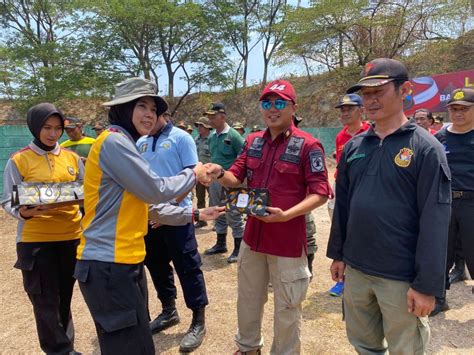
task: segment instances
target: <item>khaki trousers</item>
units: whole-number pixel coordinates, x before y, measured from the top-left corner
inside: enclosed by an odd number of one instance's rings
[[[302,310],[301,302],[305,299],[309,283],[310,273],[307,264],[307,257],[303,249],[301,257],[293,258],[275,256],[251,251],[246,243],[242,241],[238,259],[238,299],[237,303],[238,319],[238,332],[236,336],[236,342],[240,351],[245,352],[260,349],[263,345],[263,338],[261,332],[261,325],[263,316],[264,306],[268,298],[268,285],[271,280],[274,293],[274,337],[271,349],[271,354],[299,354],[301,346],[300,341],[300,325]]]
[[[407,304],[406,295],[409,288],[409,283],[369,275],[348,266],[346,272],[344,295],[344,307],[347,335],[350,342],[359,354],[387,354],[387,349],[390,355],[413,354],[425,354],[430,335],[428,317],[419,318],[409,313]]]

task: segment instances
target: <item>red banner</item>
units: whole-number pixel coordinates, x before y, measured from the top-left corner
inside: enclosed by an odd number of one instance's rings
[[[418,109],[422,108],[430,110],[432,112],[442,112],[446,111],[446,103],[449,101],[452,91],[458,88],[469,87],[474,87],[474,68],[473,70],[469,70],[451,73],[436,75],[429,77],[420,77],[412,79],[413,91],[405,105],[405,114],[410,115]]]

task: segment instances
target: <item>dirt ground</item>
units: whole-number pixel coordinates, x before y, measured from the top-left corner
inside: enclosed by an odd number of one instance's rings
[[[333,283],[330,278],[329,271],[330,261],[325,256],[330,224],[326,206],[323,206],[313,212],[317,225],[317,237],[319,249],[316,255],[314,268],[315,276],[310,285],[304,305],[304,314],[302,324],[302,348],[304,354],[350,354],[354,352],[346,338],[344,324],[341,319],[341,299],[330,297],[327,292]],[[15,237],[16,221],[0,211],[0,244],[4,246],[0,251],[0,354],[32,354],[41,353],[38,343],[31,304],[23,290],[21,272],[13,268],[15,260]],[[233,339],[237,327],[236,314],[236,264],[227,264],[225,254],[220,256],[203,257],[203,266],[210,303],[207,309],[207,334],[202,345],[195,354],[232,354],[236,349]],[[429,354],[474,354],[474,296],[471,292],[472,280],[455,284],[447,294],[451,310],[432,319],[431,324],[432,337],[429,347]],[[75,349],[86,354],[99,354],[94,325],[76,283],[72,305],[76,334]],[[185,306],[179,285],[178,308],[181,318],[181,324],[154,336],[157,354],[175,354],[179,352],[179,343],[190,323],[191,313]],[[263,327],[265,343],[263,353],[268,354],[272,343],[273,296],[270,289],[268,302],[266,306]],[[197,236],[200,252],[214,244],[215,236],[210,227],[198,231]],[[155,317],[159,312],[160,308],[151,283],[149,281],[151,317]]]

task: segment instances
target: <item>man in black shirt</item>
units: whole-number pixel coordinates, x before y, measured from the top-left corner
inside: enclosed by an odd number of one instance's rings
[[[369,130],[356,136],[345,145],[338,167],[336,182],[336,203],[327,252],[327,257],[332,258],[331,273],[334,281],[343,281],[345,275],[344,306],[348,339],[359,353],[385,353],[388,347],[389,353],[425,354],[429,335],[428,316],[435,306],[435,296],[441,297],[444,292],[446,252],[451,198],[450,173],[442,145],[428,132],[407,119],[403,111],[403,103],[410,90],[407,70],[403,64],[393,59],[379,58],[366,64],[359,82],[346,92],[352,93],[360,89],[367,119],[376,122]]]
[[[435,136],[444,146],[448,162],[452,175],[452,211],[449,229],[449,236],[446,271],[448,273],[454,262],[456,246],[456,242],[460,242],[462,254],[465,259],[470,275],[474,276],[474,88],[463,88],[454,91],[448,104],[448,110],[452,125],[442,129]],[[445,298],[436,298],[436,307],[431,315],[435,315],[449,308]],[[446,288],[449,289],[449,277],[446,281]]]

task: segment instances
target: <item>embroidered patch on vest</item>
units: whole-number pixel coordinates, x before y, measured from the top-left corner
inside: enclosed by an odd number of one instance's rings
[[[411,149],[407,148],[402,148],[399,152],[394,158],[394,161],[397,166],[405,168],[409,166],[411,162],[412,157],[414,153]]]
[[[247,155],[251,157],[261,158],[263,154],[263,147],[265,143],[265,142],[264,138],[260,137],[256,137],[253,141],[248,151]]]
[[[301,157],[300,157],[304,142],[305,139],[302,137],[291,137],[289,140],[288,144],[284,153],[280,156],[280,160],[290,162],[295,164],[299,164],[301,160]]]

